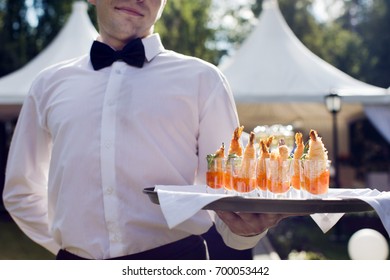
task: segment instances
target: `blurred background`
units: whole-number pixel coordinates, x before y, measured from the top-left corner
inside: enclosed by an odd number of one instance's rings
[[[196,0],[168,0],[162,19],[157,23],[155,32],[159,32],[166,48],[201,58],[219,67],[232,83],[240,120],[248,133],[254,130],[259,138],[266,135],[265,131],[286,138],[301,130],[307,138],[310,127],[317,130],[324,141],[333,162],[337,162],[337,169],[333,173],[333,187],[361,188],[370,187],[385,191],[390,189],[390,129],[382,126],[389,121],[390,53],[390,0]],[[96,33],[97,27],[93,8],[84,1],[24,0],[0,0],[0,173],[4,174],[9,144],[22,102],[35,75],[45,67],[57,61],[86,53]],[[306,258],[348,259],[347,244],[352,234],[361,228],[368,227],[383,233],[388,238],[377,216],[371,213],[346,214],[336,227],[326,234],[313,227],[313,222],[304,217],[288,219],[270,232],[269,243],[280,258],[294,257],[290,252],[308,252]],[[234,70],[261,81],[265,68],[275,72],[280,80],[275,80],[274,84],[285,84],[287,88],[291,80],[300,73],[302,60],[288,65],[276,63],[283,53],[287,62],[290,57],[314,59],[316,69],[326,69],[335,75],[362,86],[361,98],[342,97],[342,105],[335,115],[325,105],[325,97],[330,93],[341,93],[336,85],[309,92],[312,99],[308,103],[304,95],[294,94],[281,101],[288,93],[278,92],[278,102],[271,100],[258,89],[253,86],[256,99],[245,99],[240,92],[240,84],[245,83],[245,76],[240,81]],[[0,259],[49,259],[53,257],[31,241],[19,231],[7,214],[0,202]],[[247,68],[241,69],[243,53],[250,55],[257,64],[253,65],[247,62]],[[374,89],[379,93],[371,98],[364,95],[366,89]],[[217,247],[215,258],[225,258],[224,249]],[[251,258],[254,252],[247,252],[243,255],[232,255],[232,258]],[[383,115],[370,114],[370,107],[376,111],[383,110]],[[0,190],[5,178],[0,174]],[[310,76],[303,76],[309,85]],[[265,50],[274,50],[269,55]],[[290,67],[297,70],[292,74]],[[301,88],[310,87],[303,83]],[[282,46],[281,53],[276,52]]]

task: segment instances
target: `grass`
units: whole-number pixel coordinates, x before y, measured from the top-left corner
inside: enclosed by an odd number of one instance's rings
[[[17,226],[6,212],[0,212],[0,260],[50,260],[55,259],[55,256],[45,249],[28,238]]]

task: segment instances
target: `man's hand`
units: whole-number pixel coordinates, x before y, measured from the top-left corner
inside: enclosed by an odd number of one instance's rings
[[[234,233],[241,236],[253,236],[262,233],[268,229],[275,226],[283,219],[294,215],[290,214],[280,214],[258,213],[239,213],[223,211],[216,211],[216,213],[219,217],[230,229]]]

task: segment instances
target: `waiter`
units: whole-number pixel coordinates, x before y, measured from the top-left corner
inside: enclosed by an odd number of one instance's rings
[[[164,49],[158,34],[154,33],[154,25],[163,12],[167,0],[88,0],[96,9],[100,35],[92,45],[90,54],[57,64],[41,72],[35,80],[23,105],[11,145],[6,172],[6,181],[3,195],[6,208],[20,228],[32,239],[62,259],[207,259],[207,247],[200,236],[212,226],[212,220],[206,211],[202,211],[173,229],[168,228],[159,206],[151,204],[142,189],[158,185],[189,185],[205,183],[206,155],[215,151],[222,142],[228,143],[232,132],[239,123],[232,94],[225,78],[215,66],[196,58],[183,55]],[[247,249],[253,247],[265,235],[268,228],[275,225],[284,216],[261,214],[241,214],[229,212],[216,212],[215,224],[225,243],[234,249]]]

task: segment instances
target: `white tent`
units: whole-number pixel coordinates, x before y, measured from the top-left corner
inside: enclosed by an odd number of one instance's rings
[[[343,104],[338,120],[340,135],[340,153],[348,153],[348,121],[364,112],[361,104],[379,104],[390,103],[390,94],[385,89],[366,84],[349,76],[318,57],[305,47],[293,33],[282,16],[276,0],[264,0],[262,13],[254,30],[232,57],[227,59],[220,67],[230,83],[233,91],[241,123],[248,129],[252,129],[258,125],[285,124],[291,124],[306,134],[310,128],[316,129],[324,137],[325,143],[331,153],[331,117],[325,106],[324,97],[333,91],[342,96]]]
[[[89,52],[93,40],[97,38],[98,33],[90,20],[87,12],[88,4],[82,1],[76,1],[73,5],[73,9],[71,14],[65,25],[60,32],[50,44],[37,56],[22,68],[10,74],[5,76],[0,79],[0,118],[4,119],[12,117],[17,117],[22,103],[36,75],[45,68],[53,64],[85,54]]]

